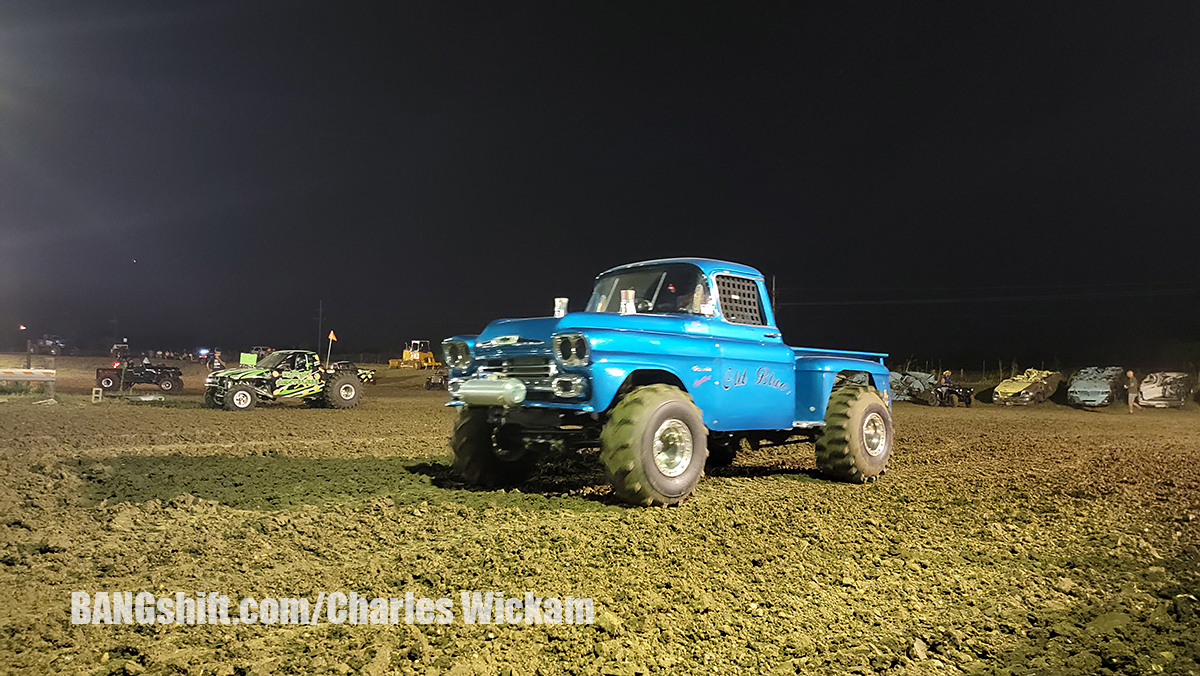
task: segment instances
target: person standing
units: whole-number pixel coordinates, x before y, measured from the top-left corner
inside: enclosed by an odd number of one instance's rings
[[[221,357],[221,350],[217,349],[210,354],[208,362],[208,366],[211,371],[223,370],[225,367]]]
[[[1140,406],[1137,402],[1138,391],[1139,387],[1139,382],[1131,369],[1126,372],[1127,381],[1126,383],[1129,411],[1130,414],[1134,413],[1135,407],[1140,408]]]

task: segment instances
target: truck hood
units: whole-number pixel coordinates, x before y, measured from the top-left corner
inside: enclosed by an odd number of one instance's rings
[[[702,319],[688,315],[655,315],[578,312],[568,314],[561,318],[552,317],[496,320],[489,324],[477,338],[474,346],[484,349],[515,345],[533,346],[541,343],[548,347],[553,334],[572,330],[607,329],[679,333],[708,333],[708,323]]]
[[[1014,380],[1007,380],[997,385],[994,391],[996,395],[1010,396],[1024,390],[1034,384],[1034,382]]]

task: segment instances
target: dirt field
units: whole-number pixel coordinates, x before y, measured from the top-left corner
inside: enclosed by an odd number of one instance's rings
[[[950,410],[896,405],[897,444],[891,471],[874,485],[829,484],[814,475],[811,444],[765,448],[702,481],[693,499],[675,509],[629,509],[613,503],[591,452],[561,458],[519,491],[470,491],[452,480],[445,439],[454,413],[442,406],[444,394],[421,391],[419,374],[388,372],[352,412],[273,404],[242,414],[201,409],[197,367],[185,373],[186,392],[161,404],[87,403],[91,362],[61,360],[60,405],[34,405],[37,396],[0,394],[0,668],[25,673],[204,674],[334,673],[391,674],[877,673],[894,674],[1200,674],[1200,549],[1200,406],[1179,411],[1083,412],[1048,404],[1027,410],[980,405]],[[219,592],[233,597],[316,596],[320,591],[458,598],[461,589],[593,598],[600,621],[591,626],[406,626],[74,626],[69,623],[70,591]]]

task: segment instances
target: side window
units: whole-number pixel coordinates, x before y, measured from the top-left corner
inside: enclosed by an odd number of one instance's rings
[[[716,275],[716,282],[721,311],[726,320],[732,323],[765,326],[765,317],[760,300],[757,285],[753,280],[725,275]]]
[[[311,360],[311,355],[299,354],[295,358],[295,369],[299,371],[306,371],[311,370],[312,366],[310,362]]]

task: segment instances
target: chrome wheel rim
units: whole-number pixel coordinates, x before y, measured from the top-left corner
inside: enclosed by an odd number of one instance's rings
[[[173,388],[171,381],[167,380],[160,383],[160,388],[164,390],[169,390]]]
[[[348,400],[354,397],[355,391],[355,387],[351,384],[343,384],[339,390],[340,397],[344,400]]]
[[[233,397],[233,403],[238,408],[244,408],[250,405],[251,399],[250,393],[245,391],[237,391]]]
[[[676,419],[669,419],[661,424],[654,434],[653,449],[653,456],[656,467],[665,477],[677,477],[687,470],[691,463],[694,451],[692,435],[686,424]]]
[[[877,413],[873,412],[867,416],[863,424],[862,430],[864,447],[867,453],[873,457],[879,456],[884,450],[886,439],[886,425],[882,417]]]

